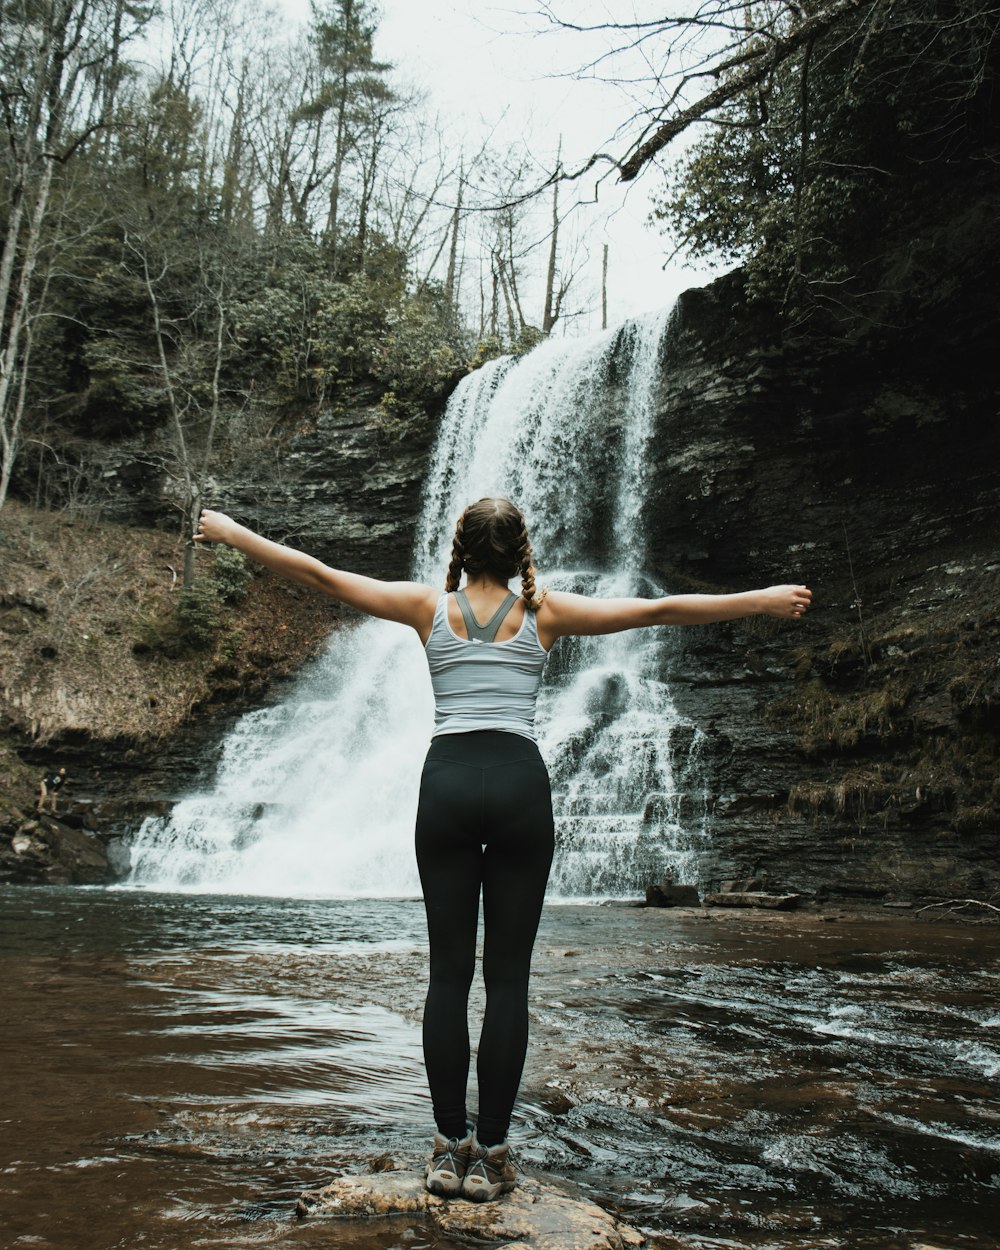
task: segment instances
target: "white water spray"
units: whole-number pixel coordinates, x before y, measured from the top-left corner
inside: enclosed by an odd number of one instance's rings
[[[130,885],[257,894],[409,895],[420,892],[411,848],[418,780],[434,717],[430,685],[419,641],[410,629],[372,620],[334,634],[323,658],[307,670],[285,703],[244,716],[225,741],[213,788],[180,801],[168,818],[147,819],[133,841]],[[643,575],[646,467],[666,313],[584,340],[544,343],[521,361],[493,361],[461,383],[448,405],[426,484],[413,570],[414,579],[440,585],[449,559],[454,522],[468,502],[485,495],[509,495],[524,509],[540,564],[539,584],[603,596],[664,593]],[[694,876],[702,828],[683,828],[678,816],[676,767],[697,754],[699,736],[674,710],[662,673],[668,630],[658,629],[556,643],[538,706],[539,743],[552,773],[558,843],[550,893],[574,896],[634,894],[655,876]]]

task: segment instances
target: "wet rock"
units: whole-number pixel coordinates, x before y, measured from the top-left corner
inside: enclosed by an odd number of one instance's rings
[[[0,837],[0,881],[11,883],[84,884],[108,884],[119,876],[110,864],[107,850],[100,840],[80,829],[72,828],[56,816],[40,815],[33,819],[19,821],[12,830],[9,825]]]
[[[659,907],[686,906],[698,907],[702,904],[697,888],[692,885],[683,885],[670,882],[663,882],[647,885],[645,897],[646,906]]]
[[[985,897],[998,883],[996,801],[988,797],[995,770],[995,711],[984,711],[997,671],[974,657],[996,655],[996,503],[1000,486],[1000,426],[987,415],[996,412],[997,380],[989,317],[970,325],[968,288],[935,311],[914,312],[904,327],[819,343],[788,335],[763,302],[748,300],[738,272],[681,296],[665,353],[647,470],[650,571],[669,591],[735,589],[799,580],[814,587],[816,611],[795,627],[739,621],[674,632],[669,681],[674,706],[703,730],[697,769],[676,768],[680,789],[703,802],[708,835],[698,871],[709,881],[771,874],[793,890],[855,893],[856,884],[927,889],[931,856],[947,860],[935,874],[954,885],[980,870]],[[991,806],[992,828],[955,829],[959,802],[942,791],[969,785],[962,755],[983,753],[981,796],[969,806]],[[824,707],[834,719],[879,689],[893,705],[891,732],[876,730],[861,713],[854,734],[839,735],[821,720]],[[829,799],[822,807],[788,801],[797,789],[823,784]],[[940,378],[961,378],[955,395],[942,410]],[[854,772],[869,780],[859,793],[843,784]],[[941,744],[956,744],[950,759],[942,763]]]
[[[590,1201],[557,1184],[532,1178],[522,1180],[517,1189],[494,1202],[476,1204],[459,1198],[448,1200],[426,1192],[421,1173],[409,1171],[385,1171],[370,1175],[341,1177],[319,1190],[306,1192],[299,1199],[295,1211],[300,1218],[369,1219],[397,1215],[417,1215],[430,1221],[439,1235],[498,1246],[508,1250],[624,1250],[646,1244],[642,1233],[622,1223]]]
[[[778,910],[790,910],[799,906],[803,900],[803,895],[795,893],[777,895],[760,892],[740,892],[732,891],[706,894],[704,902],[708,906],[751,907]]]
[[[720,887],[720,892],[725,893],[752,893],[761,892],[764,887],[763,879],[754,878],[752,879],[742,879],[723,881]]]
[[[296,544],[339,566],[384,578],[400,578],[408,574],[424,476],[436,428],[437,400],[425,419],[409,422],[401,431],[387,429],[378,405],[383,389],[359,382],[340,391],[336,402],[321,410],[314,423],[291,438],[284,454],[237,473],[216,472],[208,486],[211,502],[277,539],[294,533]],[[166,460],[148,452],[146,436],[112,448],[96,442],[80,449],[82,473],[92,481],[102,483],[102,517],[120,523],[167,529],[176,524],[176,501]]]

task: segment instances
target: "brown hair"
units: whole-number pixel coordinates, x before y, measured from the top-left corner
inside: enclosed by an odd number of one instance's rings
[[[450,563],[445,584],[446,592],[454,592],[458,587],[463,571],[470,577],[486,574],[506,582],[520,572],[522,585],[522,596],[527,608],[537,612],[545,597],[546,590],[536,593],[534,577],[536,571],[532,563],[532,551],[523,514],[509,499],[485,497],[468,506],[457,522]]]

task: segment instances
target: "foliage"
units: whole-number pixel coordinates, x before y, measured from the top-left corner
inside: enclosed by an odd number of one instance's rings
[[[910,248],[920,225],[916,206],[949,197],[958,205],[988,170],[994,151],[997,10],[983,0],[917,0],[904,6],[880,1],[806,41],[766,77],[743,90],[714,117],[718,123],[694,144],[676,167],[653,214],[668,234],[696,255],[745,262],[749,293],[779,303],[794,320],[819,311],[834,319],[841,313],[878,319],[912,281],[912,266],[896,264],[895,252]],[[790,9],[776,37],[794,35],[796,17]],[[727,71],[730,81],[739,81],[742,62]]]
[[[199,649],[213,647],[219,630],[225,620],[221,606],[219,589],[214,579],[202,576],[196,578],[189,587],[180,593],[175,611],[176,641],[182,649]]]
[[[223,546],[215,550],[212,575],[217,593],[224,604],[232,606],[242,602],[249,584],[253,577],[253,573],[244,554],[236,549]]]
[[[450,214],[433,216],[416,181],[427,176],[438,189],[450,172],[411,161],[411,184],[400,179],[414,127],[410,106],[391,84],[391,67],[375,58],[376,11],[363,0],[327,0],[314,6],[308,39],[285,39],[251,6],[194,0],[182,9],[129,5],[127,23],[113,0],[40,0],[0,27],[0,64],[10,67],[4,155],[0,157],[0,219],[7,228],[0,307],[12,310],[17,324],[0,324],[0,413],[4,435],[0,495],[18,458],[21,493],[82,456],[85,440],[138,440],[172,478],[172,496],[186,515],[197,505],[213,468],[247,455],[247,436],[272,441],[301,422],[303,408],[335,401],[341,387],[370,379],[396,392],[400,421],[439,395],[469,347],[457,310],[457,282],[431,284],[425,254],[448,258],[441,242],[456,239]],[[66,17],[85,20],[94,78],[60,52]],[[150,24],[149,44],[164,51],[159,68],[149,68],[127,41]],[[50,60],[29,57],[25,50],[43,29],[54,39]],[[45,137],[44,102],[58,111]],[[58,77],[66,63],[77,77],[72,88]],[[59,159],[41,158],[46,143]]]

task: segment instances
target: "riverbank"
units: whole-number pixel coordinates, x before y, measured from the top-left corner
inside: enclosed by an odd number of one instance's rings
[[[547,907],[542,916],[530,994],[532,1042],[512,1133],[528,1175],[569,1184],[618,1218],[643,1229],[657,1250],[715,1250],[722,1245],[774,1250],[911,1250],[916,1245],[992,1250],[1000,1155],[994,1115],[996,1075],[1000,1074],[1000,930],[925,923],[891,912],[711,913],[606,905]],[[430,1120],[419,1045],[426,956],[422,908],[417,900],[268,899],[23,887],[2,889],[2,954],[9,1022],[3,1044],[10,1130],[0,1196],[12,1242],[55,1250],[242,1248],[328,1245],[333,1231],[325,1221],[295,1221],[297,1196],[337,1176],[366,1171],[387,1155],[407,1168],[419,1168]],[[347,1250],[459,1250],[406,1220],[395,1224],[336,1224],[336,1243]],[[484,1005],[478,977],[470,1005],[473,1022]]]

